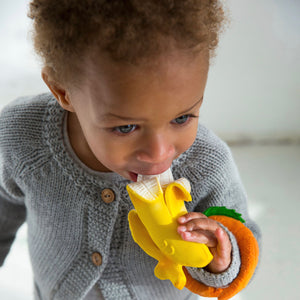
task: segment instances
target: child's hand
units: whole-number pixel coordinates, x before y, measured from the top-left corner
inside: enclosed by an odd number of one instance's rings
[[[177,231],[181,236],[183,240],[188,241],[206,244],[209,248],[214,258],[210,264],[206,267],[209,272],[216,273],[220,273],[226,270],[229,266],[231,262],[231,252],[232,248],[230,240],[227,233],[223,230],[217,222],[207,217],[203,214],[195,212],[192,212],[178,218],[179,225]]]

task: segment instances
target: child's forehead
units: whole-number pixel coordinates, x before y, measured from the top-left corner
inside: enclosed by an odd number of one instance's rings
[[[178,53],[174,53],[162,57],[153,64],[143,65],[130,65],[111,61],[100,56],[97,63],[91,59],[85,64],[86,72],[84,80],[82,82],[82,93],[80,98],[90,95],[92,105],[96,111],[100,109],[103,113],[105,109],[116,111],[128,109],[127,105],[131,105],[134,116],[135,107],[140,107],[142,103],[149,105],[150,110],[153,100],[164,101],[170,98],[170,104],[177,103],[180,109],[183,101],[192,102],[198,101],[202,97],[206,81],[208,69],[208,55],[204,53],[200,53],[192,59],[181,55]],[[185,105],[181,108],[185,110]]]
[[[192,60],[183,56],[174,53],[153,61],[153,64],[141,65],[132,65],[116,62],[108,59],[104,56],[98,56],[96,60],[91,59],[86,61],[79,84],[79,88],[71,86],[71,91],[77,93],[79,89],[80,91],[76,96],[80,94],[80,98],[90,95],[96,102],[95,106],[100,98],[102,102],[106,102],[109,106],[115,103],[118,107],[118,101],[112,101],[112,99],[140,99],[140,104],[144,98],[145,100],[147,95],[154,97],[159,97],[162,99],[168,95],[166,94],[181,95],[183,99],[195,99],[202,96],[198,91],[205,85],[208,71],[208,55],[201,53]]]
[[[197,51],[190,51],[175,49],[170,49],[159,55],[146,58],[148,59],[142,60],[138,63],[134,64],[121,61],[116,61],[110,58],[108,54],[96,52],[88,54],[82,67],[86,70],[85,74],[93,76],[97,74],[105,74],[109,76],[124,76],[125,73],[129,76],[140,76],[145,73],[149,74],[154,73],[154,74],[163,73],[173,73],[179,66],[182,70],[189,69],[192,64],[197,64],[204,69],[207,69],[209,65],[209,54],[207,50]]]

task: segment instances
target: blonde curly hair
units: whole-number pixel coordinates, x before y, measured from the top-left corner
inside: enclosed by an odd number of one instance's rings
[[[91,0],[31,0],[28,15],[33,21],[33,38],[35,51],[42,59],[44,65],[52,68],[61,80],[76,76],[75,68],[79,66],[85,54],[92,49],[109,55],[113,60],[137,65],[167,51],[170,40],[179,49],[187,50],[202,49],[207,49],[212,57],[217,45],[221,29],[225,19],[223,9],[220,0]]]

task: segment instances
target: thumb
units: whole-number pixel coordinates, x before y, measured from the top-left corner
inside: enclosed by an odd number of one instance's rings
[[[225,230],[221,228],[217,228],[215,232],[215,235],[218,241],[217,249],[217,254],[220,259],[224,258],[226,259],[230,253],[231,256],[231,252],[232,246],[229,237]]]

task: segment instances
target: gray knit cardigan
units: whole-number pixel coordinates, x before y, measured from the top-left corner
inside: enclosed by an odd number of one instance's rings
[[[156,261],[144,253],[132,239],[127,220],[128,212],[133,208],[125,188],[129,181],[114,173],[104,173],[91,170],[77,158],[69,143],[66,127],[66,113],[49,94],[21,98],[2,109],[0,120],[0,266],[9,252],[17,230],[25,220],[28,225],[28,242],[34,277],[35,299],[49,299],[70,300],[83,299],[92,287],[98,285],[104,299],[118,300],[163,299],[163,300],[192,299],[191,294],[187,289],[177,290],[168,280],[162,281],[156,278],[153,273]],[[197,137],[192,147],[173,162],[172,167],[174,178],[186,177],[191,183],[193,201],[186,204],[188,211],[202,211],[212,206],[225,206],[241,213],[246,221],[246,225],[259,239],[259,229],[248,217],[246,196],[228,146],[207,129],[200,124]],[[230,233],[230,237],[233,247],[231,267],[223,273],[216,275],[201,269],[189,268],[191,275],[207,285],[217,287],[228,285],[237,275],[240,267],[239,250],[234,236]],[[105,189],[111,189],[116,197],[110,204],[101,200],[101,192]],[[94,252],[101,254],[102,262],[99,264],[92,260]]]

